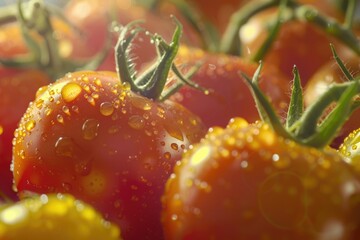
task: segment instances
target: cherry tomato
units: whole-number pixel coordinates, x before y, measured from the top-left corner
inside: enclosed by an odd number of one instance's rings
[[[292,77],[292,69],[295,64],[301,75],[302,82],[305,84],[318,68],[330,60],[332,56],[329,45],[331,43],[342,49],[339,54],[350,50],[342,44],[338,40],[331,36],[322,29],[311,22],[296,20],[290,20],[282,23],[280,29],[271,46],[263,58],[263,61],[278,67],[284,74],[290,78]],[[275,22],[277,11],[272,8],[259,13],[253,16],[240,30],[240,38],[242,45],[242,55],[246,58],[252,59],[263,44],[269,33],[269,25]],[[341,16],[332,16],[333,20],[342,19]],[[319,8],[319,13],[324,14]]]
[[[260,122],[249,124],[243,119],[233,119],[226,129],[218,128],[211,129],[205,139],[184,154],[183,158],[176,166],[174,172],[168,180],[163,198],[163,212],[162,217],[165,235],[167,239],[290,239],[296,240],[309,239],[355,239],[353,232],[359,225],[358,210],[360,189],[359,181],[336,151],[327,147],[321,150],[296,143],[280,136],[266,124]]]
[[[10,67],[5,64],[0,64],[0,191],[11,198],[16,199],[16,195],[12,188],[13,182],[12,174],[10,170],[10,166],[12,155],[12,140],[14,136],[14,132],[21,117],[31,101],[35,98],[35,94],[39,87],[49,84],[52,80],[49,73],[61,74],[71,69],[77,69],[78,66],[68,64],[66,67],[62,66],[47,66],[38,64],[23,36],[24,32],[21,31],[21,22],[12,22],[1,26],[0,31],[0,57],[2,61],[22,58],[18,62],[26,62],[30,56],[34,59],[31,66],[23,66],[23,64],[14,64]],[[58,54],[61,60],[75,57],[73,50],[73,43],[80,40],[79,36],[72,30],[70,26],[59,19],[51,17],[53,41],[57,43],[56,47],[41,55],[42,60],[46,60],[50,51],[55,51],[51,54]],[[27,32],[34,42],[40,43],[45,41],[36,31],[30,30],[23,25]],[[47,49],[43,44],[41,47],[43,51]],[[83,49],[87,47],[83,44],[81,47]]]
[[[254,121],[260,118],[252,96],[245,83],[241,73],[252,76],[257,68],[257,64],[252,63],[241,58],[224,54],[210,53],[197,48],[190,48],[186,46],[181,46],[175,62],[184,74],[199,63],[200,67],[190,79],[194,82],[209,91],[204,92],[186,85],[179,89],[171,98],[171,99],[180,103],[199,116],[208,127],[218,126],[225,127],[232,117],[240,116],[249,121]],[[283,114],[289,100],[289,85],[290,79],[286,78],[275,68],[265,66],[260,78],[260,86],[268,95],[279,113]],[[171,87],[176,79],[169,82],[168,87]]]
[[[95,206],[107,219],[116,223],[121,227],[124,239],[162,239],[162,231],[160,221],[160,197],[163,191],[165,182],[171,173],[175,162],[180,159],[182,152],[192,144],[199,141],[204,135],[206,130],[199,118],[177,103],[167,101],[163,103],[151,100],[130,91],[130,84],[121,84],[115,72],[76,72],[68,74],[43,90],[41,95],[29,106],[15,133],[13,157],[15,185],[20,194],[25,191],[41,193],[55,192],[68,193]]]
[[[83,31],[84,35],[84,39],[89,45],[93,47],[93,51],[81,52],[76,54],[86,56],[90,56],[99,51],[103,48],[105,40],[110,36],[106,33],[110,30],[110,20],[114,20],[121,25],[125,25],[134,20],[144,20],[143,27],[150,32],[160,34],[167,42],[171,39],[173,31],[173,24],[170,15],[175,14],[184,26],[182,41],[191,45],[198,46],[202,44],[198,34],[185,20],[178,12],[177,14],[172,6],[161,8],[161,10],[153,12],[139,5],[134,4],[132,0],[112,0],[108,1],[94,0],[72,0],[67,5],[65,11],[66,15],[77,27]],[[151,43],[147,40],[148,38],[145,33],[140,33],[140,37],[134,40],[134,45],[132,51],[135,57],[134,62],[138,65],[137,68],[141,69],[156,57],[156,53]],[[108,56],[105,61],[100,65],[99,70],[115,71],[114,51],[110,50]],[[148,47],[143,47],[145,45]]]
[[[33,196],[14,203],[0,206],[0,239],[9,240],[28,239],[30,235],[31,238],[41,240],[50,239],[59,240],[63,239],[76,240],[98,239],[111,240],[121,240],[119,229],[113,224],[104,220],[101,215],[97,212],[89,205],[81,201],[77,200],[72,196],[67,194],[51,194],[47,195],[43,194],[38,196]]]

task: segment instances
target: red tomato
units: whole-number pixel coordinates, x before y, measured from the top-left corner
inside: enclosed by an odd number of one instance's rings
[[[256,121],[259,117],[253,98],[240,73],[243,72],[249,76],[253,75],[258,65],[238,57],[221,54],[208,53],[197,48],[190,48],[183,45],[180,49],[175,61],[184,74],[192,67],[200,63],[201,67],[191,78],[192,81],[209,90],[208,94],[188,86],[184,86],[170,98],[180,103],[200,117],[207,127],[218,126],[225,127],[232,117],[240,116],[249,121]],[[275,68],[265,66],[261,74],[260,83],[261,88],[267,93],[279,113],[283,114],[289,100],[289,85],[290,79],[287,79]],[[169,83],[169,88],[175,80]]]
[[[332,57],[329,45],[331,43],[342,49],[339,53],[347,49],[338,40],[328,34],[322,29],[314,24],[309,22],[297,20],[291,20],[282,23],[280,30],[270,48],[263,59],[266,64],[272,64],[280,69],[288,78],[292,77],[292,69],[295,64],[301,75],[302,82],[305,84],[314,72],[325,63],[329,61]],[[240,30],[240,38],[242,45],[242,55],[246,58],[253,58],[258,49],[262,46],[269,33],[268,24],[275,21],[278,12],[273,9],[268,9],[252,17]],[[333,17],[341,20],[341,15],[339,16],[334,13]],[[318,11],[324,15],[320,8]]]
[[[168,180],[163,198],[163,223],[166,239],[235,239],[239,240],[282,239],[302,240],[307,239],[357,239],[353,232],[359,225],[358,213],[359,203],[360,186],[358,180],[337,152],[329,148],[321,150],[299,144],[278,135],[266,124],[259,122],[249,125],[242,119],[234,119],[225,130],[216,128],[209,132],[205,139],[184,154],[183,159],[176,165],[174,173]]]
[[[34,66],[25,68],[0,66],[0,191],[11,198],[16,198],[16,195],[12,188],[13,182],[12,174],[10,170],[10,165],[12,156],[12,140],[14,137],[14,132],[21,117],[31,101],[35,98],[35,93],[39,87],[49,84],[52,80],[48,74],[48,70],[53,70],[53,73],[62,74],[71,69],[77,69],[76,65],[66,69],[61,68],[57,69],[48,68],[38,65],[33,61]],[[1,26],[0,31],[0,57],[2,60],[7,59],[11,59],[22,56],[25,61],[27,59],[24,55],[29,54],[29,49],[24,40],[19,26],[20,22],[13,22]],[[74,56],[73,47],[74,41],[80,41],[68,25],[58,19],[52,18],[54,40],[59,44],[55,50],[63,60]],[[30,30],[30,36],[40,43],[45,40],[38,34],[34,31]],[[81,47],[83,49],[87,47],[83,44]],[[46,59],[45,53],[42,58]],[[42,46],[44,51],[46,46]]]
[[[16,187],[20,195],[27,191],[42,193],[54,192],[71,193],[76,197],[91,204],[104,214],[105,218],[118,224],[121,228],[124,239],[162,239],[162,230],[160,222],[161,196],[165,183],[171,172],[176,161],[180,159],[182,152],[192,144],[199,141],[204,135],[206,130],[199,118],[180,105],[171,101],[161,102],[154,101],[132,92],[128,84],[121,84],[116,74],[109,72],[77,72],[69,74],[47,87],[43,92],[28,108],[19,125],[14,142],[14,178]]]
[[[308,83],[306,84],[304,94],[304,101],[307,106],[314,102],[317,99],[333,84],[348,81],[343,73],[339,67],[334,60],[331,60],[316,71],[314,75],[310,78]],[[350,117],[339,132],[338,137],[334,139],[331,145],[332,147],[337,148],[352,131],[360,127],[359,119],[360,115],[360,110],[357,109]],[[360,58],[353,55],[349,55],[342,59],[351,73],[355,76],[359,75],[360,63]]]
[[[82,52],[78,52],[77,55],[90,56],[99,51],[103,48],[105,40],[108,36],[110,17],[114,18],[118,24],[125,25],[134,20],[144,20],[143,27],[150,32],[160,34],[167,42],[171,39],[173,31],[173,23],[170,17],[171,13],[176,15],[184,26],[184,31],[182,41],[191,45],[198,46],[202,45],[199,35],[187,23],[180,15],[174,13],[174,8],[162,8],[161,12],[153,12],[141,6],[133,4],[131,0],[110,0],[106,1],[98,0],[71,0],[65,8],[66,15],[74,24],[84,32],[86,42],[93,47],[93,51]],[[145,63],[147,64],[153,60],[156,55],[154,48],[145,33],[141,33],[139,38],[135,39],[132,51],[135,57],[134,62],[138,64],[138,69],[142,69]],[[107,58],[98,69],[100,70],[115,71],[114,51],[110,51]]]

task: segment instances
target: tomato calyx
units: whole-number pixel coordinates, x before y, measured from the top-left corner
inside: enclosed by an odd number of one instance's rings
[[[134,21],[125,26],[120,26],[119,31],[119,37],[115,47],[116,70],[121,81],[129,83],[131,87],[132,91],[139,93],[141,95],[154,100],[164,100],[176,91],[181,85],[186,84],[192,87],[205,91],[205,89],[189,80],[189,79],[197,69],[197,67],[192,71],[185,75],[183,75],[173,62],[180,46],[180,40],[182,32],[182,25],[174,16],[173,18],[176,24],[176,28],[173,34],[172,41],[168,44],[160,35],[147,32],[145,33],[150,36],[152,41],[156,46],[158,57],[157,61],[155,62],[138,76],[135,70],[135,65],[130,53],[132,42],[139,32],[146,31],[138,24],[142,21]],[[180,81],[180,83],[173,88],[166,90],[164,90],[168,75],[171,70]]]
[[[349,81],[342,83],[332,84],[327,91],[323,93],[317,101],[304,110],[303,103],[303,96],[299,73],[295,65],[293,71],[294,75],[291,98],[286,119],[285,126],[275,112],[275,111],[266,97],[261,91],[258,85],[258,79],[262,66],[261,62],[252,79],[244,74],[242,74],[248,85],[251,90],[258,108],[259,114],[262,120],[267,123],[281,136],[301,144],[317,148],[322,148],[329,145],[331,141],[335,138],[338,131],[347,120],[353,111],[360,106],[360,102],[355,98],[360,92],[360,78],[353,78],[335,51],[333,46],[331,45],[335,60]],[[336,102],[336,106],[332,105]]]
[[[314,7],[302,4],[292,0],[264,0],[256,3],[250,2],[233,14],[226,30],[220,42],[219,52],[235,55],[241,55],[241,42],[238,31],[244,25],[255,15],[261,12],[274,7],[278,7],[279,11],[277,16],[271,27],[270,26],[269,34],[263,45],[264,45],[253,58],[254,61],[258,61],[265,56],[282,24],[287,21],[292,20],[305,21],[313,24],[317,26],[328,34],[338,39],[345,44],[357,54],[360,55],[360,44],[356,36],[351,29],[354,18],[355,3],[351,4],[349,2],[346,12],[345,21],[342,23],[326,15],[321,13]],[[287,14],[284,14],[285,10]]]
[[[94,69],[102,63],[111,47],[111,42],[110,31],[105,44],[102,50],[90,59],[80,60],[81,59],[73,60],[62,57],[58,41],[55,37],[53,26],[51,19],[52,16],[58,17],[62,21],[69,27],[78,34],[81,34],[66,18],[61,12],[55,8],[45,5],[42,1],[32,0],[26,4],[19,0],[15,6],[9,6],[8,9],[13,9],[8,13],[4,13],[0,18],[0,24],[4,24],[16,20],[19,22],[21,32],[25,43],[29,50],[28,54],[6,59],[0,59],[0,65],[7,67],[23,69],[34,68],[43,70],[54,80],[62,76],[71,71],[80,70]]]

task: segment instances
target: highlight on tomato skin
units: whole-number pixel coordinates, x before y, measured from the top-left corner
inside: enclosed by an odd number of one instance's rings
[[[13,169],[15,185],[21,198],[23,192],[49,193],[53,192],[70,193],[82,200],[91,204],[109,220],[120,225],[124,239],[138,239],[144,236],[154,239],[163,239],[160,221],[160,199],[165,182],[171,173],[176,161],[180,159],[182,152],[192,144],[199,141],[204,136],[206,129],[199,118],[180,105],[169,101],[161,102],[148,99],[130,91],[130,85],[120,83],[116,73],[106,72],[75,72],[68,75],[45,88],[35,101],[31,103],[23,117],[15,134],[13,153]]]
[[[215,128],[209,132],[204,140],[185,153],[182,161],[177,164],[174,172],[168,180],[162,200],[163,204],[162,221],[167,239],[292,239],[355,239],[353,233],[359,227],[358,212],[359,202],[354,200],[360,193],[359,181],[340,156],[332,149],[318,150],[314,148],[303,146],[279,136],[266,124],[260,122],[249,124],[243,119],[233,119],[226,129]]]

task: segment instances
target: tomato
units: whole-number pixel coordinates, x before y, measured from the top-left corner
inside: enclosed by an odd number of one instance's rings
[[[341,70],[339,66],[332,60],[323,65],[321,68],[319,68],[309,80],[305,87],[304,95],[305,105],[309,105],[321,96],[332,84],[337,83],[348,81]],[[349,135],[352,131],[360,127],[360,125],[358,120],[360,116],[360,110],[355,110],[348,120],[341,129],[338,134],[336,138],[332,142],[331,146],[337,149],[341,143],[343,143],[345,137]],[[360,67],[360,60],[358,56],[348,55],[344,58],[342,58],[350,72],[354,74],[354,78],[357,75]]]
[[[250,76],[254,74],[258,64],[249,62],[239,57],[215,53],[210,53],[197,48],[192,48],[185,46],[181,46],[175,62],[184,74],[199,63],[200,67],[191,78],[193,82],[208,90],[208,94],[186,85],[179,89],[170,99],[178,102],[199,116],[208,127],[219,126],[225,127],[231,117],[241,116],[249,121],[256,121],[259,117],[255,103],[240,73],[242,72]],[[269,96],[279,113],[283,113],[289,100],[289,85],[290,79],[286,78],[275,68],[265,66],[261,74],[260,80],[260,84],[262,88]],[[176,80],[174,78],[169,83],[168,87],[170,88]]]
[[[67,192],[95,206],[106,218],[120,225],[125,239],[138,239],[145,236],[151,239],[161,239],[160,214],[160,196],[163,190],[163,186],[184,149],[196,142],[204,135],[205,129],[198,118],[180,105],[170,102],[158,103],[131,92],[128,85],[122,85],[115,74],[98,72],[79,72],[69,74],[48,87],[30,106],[21,121],[14,142],[14,181],[19,192],[30,191],[41,193],[52,192]]]
[[[293,65],[297,66],[301,75],[302,82],[305,84],[314,72],[325,63],[333,57],[328,44],[332,43],[343,50],[338,53],[340,53],[346,49],[338,40],[328,34],[322,29],[310,22],[295,20],[291,20],[281,24],[281,27],[275,39],[270,48],[262,60],[268,64],[272,64],[278,67],[286,76],[291,77]],[[259,48],[261,47],[268,35],[267,23],[273,21],[276,16],[274,9],[269,9],[253,16],[240,30],[240,37],[242,45],[242,53],[245,58],[253,58]]]
[[[163,211],[162,218],[166,239],[313,239],[355,239],[352,233],[359,226],[358,215],[354,209],[359,207],[359,202],[353,200],[360,195],[359,181],[335,150],[327,148],[321,150],[296,143],[280,136],[267,125],[260,121],[249,125],[244,119],[237,118],[232,120],[226,129],[218,128],[211,129],[205,139],[184,154],[183,158],[176,166],[174,172],[168,180],[163,198]]]
[[[29,237],[40,240],[51,239],[58,240],[62,239],[77,240],[93,239],[116,240],[121,239],[119,229],[114,225],[104,220],[101,215],[97,212],[89,205],[81,201],[77,200],[72,196],[67,194],[52,194],[35,196],[14,203],[0,206],[0,238],[8,240],[28,239]]]
[[[134,20],[144,20],[143,26],[147,31],[160,34],[167,42],[171,39],[173,31],[173,24],[170,18],[170,14],[175,14],[184,26],[184,30],[182,40],[183,43],[187,43],[194,46],[200,46],[202,43],[199,35],[187,22],[180,14],[176,12],[173,6],[164,7],[157,11],[153,12],[146,8],[135,4],[130,0],[113,0],[109,1],[91,0],[72,0],[67,5],[65,11],[66,16],[84,33],[84,41],[93,48],[93,51],[79,52],[76,54],[86,56],[90,56],[99,51],[103,48],[105,40],[110,35],[106,34],[110,27],[110,21],[109,17],[111,16],[121,25],[125,25]],[[146,39],[150,38],[144,33],[140,33],[140,37],[134,40],[132,52],[136,58],[134,61],[137,65],[138,70],[142,68],[156,57],[156,53],[151,43]],[[114,71],[115,67],[114,55],[114,51],[109,51],[108,58],[99,66],[98,70],[103,70]]]
[[[29,29],[25,28],[28,33],[36,43],[41,45],[42,49],[41,55],[42,61],[47,59],[49,52],[53,51],[53,55],[59,54],[59,60],[51,57],[50,61],[54,60],[59,65],[43,64],[37,62],[28,46],[28,41],[24,40],[20,26],[21,22],[13,22],[2,25],[0,29],[0,57],[2,61],[11,59],[16,60],[20,57],[25,63],[30,57],[34,59],[29,67],[21,64],[14,66],[8,66],[5,64],[1,64],[0,69],[0,191],[11,198],[16,199],[16,193],[12,190],[13,178],[10,170],[10,166],[12,155],[12,140],[14,136],[14,132],[21,117],[28,106],[29,102],[35,98],[35,94],[38,88],[48,84],[53,81],[50,75],[59,75],[63,74],[71,69],[77,69],[84,60],[78,60],[76,64],[71,64],[67,60],[73,57],[76,58],[73,51],[73,43],[80,40],[79,36],[72,31],[69,25],[56,18],[51,18],[53,30],[49,25],[46,30],[51,32],[53,37],[52,42],[57,44],[54,49],[47,49],[42,43],[44,40],[35,29]],[[83,43],[81,49],[87,48]]]
[[[204,17],[208,20],[221,32],[223,32],[229,23],[230,18],[233,13],[239,9],[246,3],[252,1],[246,0],[225,0],[220,2],[216,1],[196,0],[188,0],[188,2],[195,6]]]

